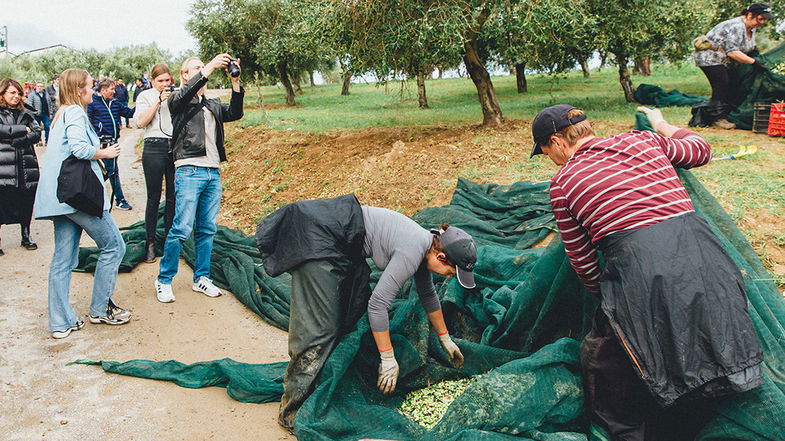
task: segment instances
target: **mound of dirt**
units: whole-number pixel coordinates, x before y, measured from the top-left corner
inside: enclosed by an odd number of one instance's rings
[[[476,181],[505,183],[521,177],[509,175],[510,165],[528,160],[531,132],[527,121],[511,121],[502,128],[488,129],[475,126],[389,128],[385,127],[321,134],[286,132],[259,127],[229,129],[227,150],[230,158],[222,173],[225,184],[224,201],[222,205],[222,223],[251,233],[262,217],[280,206],[297,200],[332,197],[348,193],[355,193],[362,203],[394,209],[409,215],[424,207],[448,204],[457,177],[467,177]],[[540,180],[551,177],[557,168],[548,163],[540,175],[526,178]]]

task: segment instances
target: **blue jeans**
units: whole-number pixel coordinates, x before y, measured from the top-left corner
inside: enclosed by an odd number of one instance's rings
[[[35,119],[40,125],[41,129],[44,133],[44,139],[47,145],[48,143],[48,138],[50,130],[50,119],[49,115],[44,115],[40,116],[36,116]]]
[[[93,239],[101,251],[96,267],[90,309],[90,314],[98,316],[106,315],[107,304],[115,289],[118,269],[125,253],[125,244],[116,224],[108,211],[104,211],[102,219],[82,212],[78,211],[73,214],[58,216],[53,219],[54,229],[54,250],[49,273],[48,292],[49,328],[50,332],[66,330],[77,322],[77,316],[69,301],[71,272],[78,264],[79,244],[83,229]]]
[[[160,262],[158,281],[169,285],[177,272],[183,242],[193,233],[195,244],[194,282],[202,276],[210,278],[210,261],[222,194],[219,169],[190,166],[181,166],[175,170],[175,212],[172,226],[169,231],[164,246],[164,254]]]
[[[116,158],[112,158],[108,159],[102,159],[107,175],[115,196],[115,201],[110,201],[111,204],[115,202],[119,203],[125,200],[121,185],[119,174],[118,159]]]

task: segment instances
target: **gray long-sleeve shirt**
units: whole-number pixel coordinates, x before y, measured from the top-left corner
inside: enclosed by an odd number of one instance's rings
[[[377,267],[384,271],[368,302],[368,311],[370,326],[375,333],[389,330],[388,308],[407,279],[413,276],[416,290],[426,314],[441,309],[431,275],[424,262],[424,258],[431,245],[432,239],[431,233],[403,214],[390,210],[378,207],[362,206],[363,219],[365,228],[365,239],[363,249],[363,256],[371,258]]]

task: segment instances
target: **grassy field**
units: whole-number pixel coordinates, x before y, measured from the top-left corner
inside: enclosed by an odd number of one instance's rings
[[[473,84],[466,78],[427,81],[429,109],[418,109],[414,83],[352,84],[350,96],[340,96],[340,85],[304,86],[294,108],[285,107],[282,87],[261,87],[261,104],[257,87],[247,91],[245,116],[230,133],[230,157],[226,182],[228,203],[222,213],[224,221],[250,232],[256,220],[283,204],[298,199],[355,192],[366,203],[389,207],[409,214],[427,206],[448,203],[456,177],[503,184],[521,180],[548,180],[557,169],[545,158],[527,159],[530,146],[530,120],[544,107],[564,101],[586,110],[600,136],[632,129],[636,105],[624,102],[614,69],[606,68],[585,79],[577,72],[555,77],[543,75],[529,76],[529,94],[517,94],[514,76],[492,77],[505,116],[510,122],[504,128],[479,128],[482,117]],[[731,131],[709,128],[696,130],[713,145],[715,157],[733,153],[742,145],[756,144],[761,150],[743,159],[716,162],[693,171],[740,226],[781,287],[785,287],[785,153],[784,140],[739,130]],[[690,63],[680,66],[654,66],[651,77],[633,77],[635,84],[648,83],[697,95],[707,95],[710,90],[704,75]],[[667,108],[662,111],[670,123],[685,126],[690,117],[689,108]],[[447,171],[428,165],[430,156],[453,155],[458,157]],[[237,161],[237,156],[249,156],[259,161]]]
[[[303,86],[303,94],[296,97],[297,108],[285,108],[282,87],[262,87],[262,99],[267,111],[249,110],[242,123],[249,126],[264,124],[272,128],[310,132],[390,126],[476,124],[483,120],[473,83],[465,78],[426,81],[426,86],[430,109],[418,109],[415,83],[390,82],[386,85],[364,84],[352,84],[349,97],[339,95],[340,85]],[[585,80],[578,71],[558,76],[534,75],[529,78],[529,94],[517,94],[514,76],[493,77],[493,83],[505,116],[514,119],[531,119],[543,107],[567,101],[578,107],[590,110],[593,119],[630,122],[630,113],[635,106],[624,101],[613,69],[606,68],[599,72],[594,71],[591,78]],[[653,84],[667,84],[667,88],[677,88],[688,93],[707,95],[710,89],[702,73],[692,65],[655,67],[654,74],[642,81]],[[246,99],[246,105],[258,107],[258,89],[252,89]],[[666,109],[666,117],[684,114],[684,109]]]

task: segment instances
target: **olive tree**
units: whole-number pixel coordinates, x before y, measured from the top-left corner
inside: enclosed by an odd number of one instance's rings
[[[631,60],[648,57],[672,60],[683,59],[691,50],[691,42],[694,37],[706,31],[706,24],[714,13],[714,9],[701,0],[586,0],[588,11],[597,21],[597,49],[612,54],[618,67],[619,79],[625,97],[628,102],[634,102],[634,90],[628,66]]]
[[[526,2],[510,2],[494,11],[488,24],[488,31],[482,41],[501,64],[515,66],[518,92],[523,93],[527,91],[525,69],[554,73],[571,69],[587,60],[593,51],[596,37],[596,19],[587,11],[588,6],[585,0],[534,0]]]
[[[244,75],[249,78],[258,77],[259,73],[278,79],[284,87],[286,104],[292,106],[296,104],[294,90],[291,79],[293,75],[306,70],[322,57],[315,33],[308,25],[312,21],[301,19],[310,7],[309,2],[300,0],[197,0],[191,10],[191,17],[185,26],[198,41],[201,54],[206,58],[221,52],[227,52],[241,59]]]
[[[402,73],[408,78],[417,78],[419,108],[428,108],[425,84],[425,78],[430,75],[435,66],[457,63],[460,58],[459,44],[440,35],[443,31],[439,26],[438,9],[429,7],[434,2],[421,2],[409,0],[391,0],[383,3],[375,0],[356,0],[349,4],[337,1],[330,1],[323,3],[326,14],[322,14],[323,35],[338,47],[345,57],[344,65],[354,72],[375,71],[377,78],[387,78]]]

